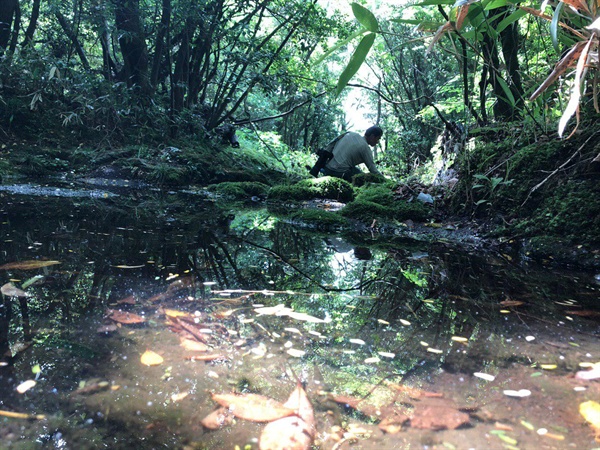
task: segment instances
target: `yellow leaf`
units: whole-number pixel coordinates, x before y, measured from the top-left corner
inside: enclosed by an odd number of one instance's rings
[[[579,412],[588,423],[598,432],[600,432],[600,403],[593,401],[587,401],[579,404]]]
[[[156,353],[150,350],[147,350],[141,357],[141,361],[143,365],[153,366],[162,364],[164,360],[163,357]]]
[[[5,264],[0,266],[0,270],[30,270],[39,268],[46,267],[53,265],[60,264],[60,261],[48,260],[29,260],[25,261],[15,262]]]

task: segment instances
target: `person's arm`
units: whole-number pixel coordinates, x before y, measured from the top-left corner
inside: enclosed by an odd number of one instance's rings
[[[370,173],[377,174],[381,175],[381,174],[377,168],[373,160],[372,152],[369,147],[368,144],[365,148],[364,146],[362,153],[363,153],[363,161],[364,163],[367,167]]]

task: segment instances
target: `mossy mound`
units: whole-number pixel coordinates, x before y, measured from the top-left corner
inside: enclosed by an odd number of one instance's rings
[[[357,187],[364,186],[368,184],[379,184],[384,183],[388,180],[384,176],[376,174],[366,173],[356,174],[352,179],[352,184]]]
[[[243,181],[241,182],[225,182],[209,186],[208,190],[219,195],[235,199],[245,199],[253,197],[265,197],[270,187],[264,183]]]
[[[364,222],[368,222],[374,219],[387,220],[404,220],[423,221],[431,216],[431,210],[425,205],[419,202],[409,202],[395,198],[392,190],[389,185],[373,185],[361,189],[353,202],[345,206],[341,212],[343,216],[356,219]]]
[[[273,187],[268,194],[269,200],[288,201],[300,201],[311,200],[316,198],[323,199],[329,199],[341,202],[350,202],[354,197],[354,190],[351,184],[344,180],[332,177],[323,177],[312,179],[306,179],[292,185],[281,185]]]

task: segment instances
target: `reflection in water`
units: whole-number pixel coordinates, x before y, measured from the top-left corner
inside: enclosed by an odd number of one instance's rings
[[[525,448],[589,448],[594,441],[578,411],[580,401],[599,399],[598,381],[573,378],[582,363],[598,363],[598,285],[590,274],[574,274],[533,267],[503,255],[470,254],[448,243],[395,242],[390,237],[322,236],[302,231],[260,210],[219,211],[214,204],[191,195],[157,194],[92,198],[29,198],[4,193],[0,224],[2,243],[1,263],[44,259],[61,260],[60,265],[32,270],[2,270],[0,283],[26,284],[31,297],[3,298],[0,310],[0,376],[2,393],[0,410],[47,415],[42,422],[4,417],[0,437],[9,449],[34,440],[41,448],[143,448],[258,448],[257,440],[264,425],[242,420],[222,430],[207,431],[200,421],[216,408],[209,393],[258,393],[284,401],[296,384],[295,375],[304,381],[317,418],[316,445],[322,448],[500,448],[504,445]],[[158,353],[164,361],[156,366],[141,364],[140,357],[147,349]],[[32,378],[37,385],[21,395],[14,388]],[[104,316],[107,309],[122,311],[120,324]],[[530,393],[524,398],[508,397],[504,392]]]

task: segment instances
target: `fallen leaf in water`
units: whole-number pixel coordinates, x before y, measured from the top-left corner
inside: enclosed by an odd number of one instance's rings
[[[521,389],[519,390],[505,390],[503,391],[504,395],[512,397],[520,397],[518,398],[526,397],[531,395],[531,391],[526,389]]]
[[[394,410],[389,414],[386,417],[382,419],[378,426],[381,430],[385,432],[390,434],[394,434],[402,430],[402,425],[410,419],[410,417],[402,412]]]
[[[118,329],[117,325],[113,324],[108,324],[110,325],[105,325],[98,327],[96,331],[101,334],[107,334],[115,331]]]
[[[600,403],[593,401],[587,401],[579,404],[579,411],[582,416],[590,425],[594,431],[597,441],[600,441]]]
[[[180,338],[180,345],[185,349],[189,351],[192,351],[205,352],[209,350],[209,346],[201,342],[181,337]]]
[[[178,317],[189,317],[190,315],[189,313],[177,310],[164,308],[165,309],[161,309],[161,312],[165,315],[169,317],[177,318]]]
[[[294,410],[286,407],[282,404],[274,399],[257,394],[213,394],[212,399],[221,406],[228,408],[235,417],[256,422],[268,422],[295,414]]]
[[[135,305],[136,303],[136,299],[134,295],[130,295],[130,296],[124,298],[117,301],[116,300],[116,304],[128,304]]]
[[[58,264],[62,263],[60,261],[50,260],[26,260],[28,261],[14,262],[5,264],[0,266],[0,270],[30,270],[49,266]]]
[[[585,380],[592,380],[600,378],[600,363],[596,363],[591,365],[591,370],[582,371],[578,371],[575,376],[575,378]]]
[[[108,389],[110,387],[110,383],[106,381],[101,381],[99,382],[95,382],[87,383],[82,387],[72,392],[71,391],[71,395],[88,395],[104,390]]]
[[[555,364],[541,364],[540,367],[541,368],[545,370],[553,370],[557,368],[558,366]]]
[[[121,269],[136,269],[145,267],[145,265],[143,264],[141,265],[119,265],[113,266],[113,267]]]
[[[230,413],[228,409],[224,407],[220,407],[220,408],[214,411],[202,419],[201,424],[208,429],[215,430],[231,424],[234,416]]]
[[[119,310],[107,309],[106,314],[108,318],[116,322],[123,324],[136,324],[143,323],[147,320],[144,317],[137,314],[123,311]]]
[[[357,339],[353,338],[354,339],[349,339],[349,342],[354,344],[361,345],[365,345],[366,343],[365,341],[361,339]]]
[[[600,311],[590,310],[574,310],[572,311],[565,311],[566,314],[593,319],[600,319]]]
[[[141,359],[142,364],[149,366],[153,366],[163,364],[164,360],[162,356],[155,352],[150,350],[147,350],[142,354]]]
[[[411,420],[411,427],[423,429],[430,429],[434,430],[447,429],[455,429],[468,423],[470,419],[469,415],[460,411],[441,399],[432,403],[426,403],[416,402],[415,408]]]
[[[28,380],[23,382],[16,387],[17,392],[21,394],[25,393],[27,391],[32,388],[37,384],[36,381],[32,380]]]
[[[10,297],[26,297],[30,296],[30,294],[18,288],[12,283],[11,284],[10,282],[5,284],[0,288],[0,292],[4,295]]]
[[[503,300],[505,301],[501,301],[499,304],[504,307],[517,307],[525,304],[526,303],[522,301],[510,300]]]
[[[188,396],[189,394],[189,392],[181,392],[183,393],[179,393],[171,395],[171,399],[173,402],[177,402],[182,400]]]
[[[0,410],[0,416],[11,418],[22,419],[31,419],[42,420],[46,418],[46,416],[44,415],[33,415],[15,412],[9,411]]]
[[[287,353],[291,356],[299,358],[303,357],[306,353],[305,351],[297,349],[291,348],[290,347],[287,351]]]
[[[226,361],[228,358],[223,355],[219,354],[211,354],[209,355],[199,355],[189,356],[185,358],[186,360],[197,361],[205,361],[207,362],[221,360]]]
[[[404,319],[399,319],[400,323],[405,326],[410,326],[411,324],[412,323]]]
[[[478,372],[474,373],[473,375],[476,377],[483,379],[487,381],[493,381],[495,380],[495,376],[489,374]]]
[[[388,383],[387,385],[391,388],[400,393],[404,394],[413,399],[428,398],[442,398],[444,394],[420,390],[421,389],[405,385],[402,385],[394,383]]]
[[[270,423],[266,426],[261,434],[259,446],[260,450],[307,450],[311,448],[312,442],[316,433],[314,413],[313,408],[301,384],[298,382],[296,387],[289,397],[284,406],[298,412],[296,416],[291,416],[276,420]]]

